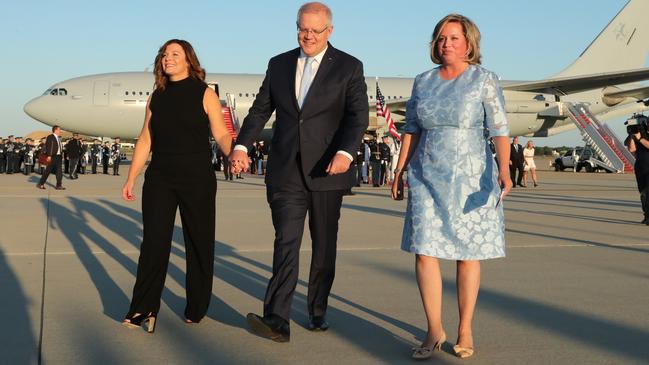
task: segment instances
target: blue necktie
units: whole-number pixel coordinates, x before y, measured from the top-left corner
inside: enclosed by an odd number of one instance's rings
[[[312,81],[312,68],[311,66],[315,58],[310,57],[309,56],[306,60],[301,80],[300,87],[300,91],[299,96],[298,103],[301,109],[309,89],[310,85]]]

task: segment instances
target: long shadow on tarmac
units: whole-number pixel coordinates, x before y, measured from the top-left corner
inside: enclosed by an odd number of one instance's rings
[[[613,245],[605,243],[568,237],[554,235],[544,234],[542,233],[525,231],[506,228],[506,232],[517,233],[523,235],[527,235],[539,237],[548,238],[555,240],[566,241],[572,243],[581,243],[594,246],[613,249],[629,251],[644,253],[649,253],[649,249],[637,247],[617,245]]]
[[[328,315],[334,326],[333,330],[362,350],[369,350],[381,358],[392,358],[406,352],[411,344],[408,340],[402,339],[374,323],[349,313],[330,304],[328,311]],[[261,310],[266,287],[272,268],[268,265],[241,255],[231,245],[216,241],[215,276],[232,286],[259,300],[259,306]],[[216,296],[213,296],[207,316],[218,322],[231,326],[248,329],[244,316]],[[376,319],[389,323],[410,333],[419,338],[424,338],[425,332],[416,327],[358,304],[347,298],[332,293],[330,297],[367,314]],[[302,309],[296,309],[293,316],[294,321],[305,327],[309,317],[305,311],[307,298],[303,294],[296,292],[294,299]],[[101,199],[100,203],[108,205],[114,210],[135,220],[141,219],[139,211]],[[184,304],[184,299],[177,296],[166,297],[169,291],[165,290],[163,299],[177,314],[182,315],[180,309]],[[179,283],[184,283],[184,272],[174,265],[170,265],[168,275]],[[243,263],[264,271],[268,275],[262,275],[232,261],[237,260]],[[185,253],[174,246],[171,252],[183,258]],[[300,279],[297,284],[305,288],[308,287],[308,283]],[[177,225],[175,230],[182,230]],[[382,346],[375,346],[378,342]]]
[[[16,275],[12,270],[6,257],[1,248],[0,250],[0,285],[2,296],[2,308],[0,311],[0,321],[3,327],[12,329],[0,331],[0,343],[3,348],[0,361],[1,363],[10,364],[32,364],[37,363],[38,357],[37,335],[33,331],[33,326],[27,308],[35,304],[29,302],[24,292]]]
[[[546,330],[558,338],[566,337],[573,341],[578,342],[614,353],[620,356],[645,361],[649,358],[649,348],[646,344],[646,340],[649,336],[648,330],[627,326],[621,324],[568,310],[562,309],[491,289],[481,288],[476,311],[486,310],[499,313],[504,317],[511,318]],[[407,282],[412,284],[413,276],[412,272],[395,267],[387,266],[381,266],[382,274],[389,272]],[[448,280],[443,283],[443,288],[445,295],[455,296],[456,290],[456,282]]]
[[[137,248],[141,239],[141,226],[137,223],[141,218],[140,212],[102,199],[99,204],[76,198],[69,198],[73,210],[55,202],[50,202],[50,221],[52,226],[59,229],[71,244],[77,256],[88,273],[101,299],[104,313],[109,317],[117,321],[121,320],[129,305],[129,297],[117,284],[93,251],[95,245],[135,277],[137,263],[90,227],[86,216],[91,216]],[[399,338],[373,321],[367,320],[330,305],[328,315],[334,327],[331,329],[362,351],[371,351],[372,355],[385,359],[407,357],[407,350],[412,344],[406,339]],[[216,241],[215,276],[234,287],[259,300],[259,308],[261,309],[266,286],[271,270],[270,266],[241,255],[234,250],[232,246]],[[208,317],[226,325],[247,329],[244,316],[216,296],[213,295]],[[407,331],[420,339],[426,334],[416,327],[358,304],[334,293],[330,298],[337,300],[378,320],[386,322]],[[183,317],[185,299],[165,288],[161,300],[180,317]],[[306,303],[306,296],[296,292],[295,299],[301,309],[293,311],[295,322],[304,326],[307,322]],[[175,265],[169,264],[168,276],[184,287],[185,272]],[[175,240],[171,253],[182,258],[184,254]],[[266,275],[259,274],[234,261],[234,259],[264,271]],[[179,346],[192,347],[191,338],[180,340]],[[182,236],[180,227],[175,226],[174,237]],[[304,288],[309,285],[301,279],[298,284]],[[48,199],[42,199],[45,208]],[[207,348],[205,353],[211,353]]]
[[[550,206],[569,207],[591,209],[592,205],[596,205],[598,210],[613,211],[617,212],[621,211],[626,212],[629,210],[622,210],[606,208],[602,206],[615,206],[631,208],[640,208],[641,206],[640,201],[635,201],[611,199],[601,198],[603,199],[593,198],[582,198],[561,196],[552,194],[540,194],[536,193],[530,194],[523,194],[517,192],[510,194],[509,198],[517,202],[525,203],[524,199],[532,200],[528,203],[549,205]],[[573,203],[579,203],[588,204],[588,206],[577,206],[573,204],[567,204],[551,203],[550,201]]]

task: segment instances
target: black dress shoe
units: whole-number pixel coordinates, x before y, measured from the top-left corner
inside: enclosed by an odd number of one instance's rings
[[[308,328],[311,331],[326,331],[329,327],[329,325],[325,318],[325,316],[310,316]]]
[[[62,186],[56,186],[55,189],[58,190],[66,190],[66,188]]]
[[[276,342],[290,342],[290,330],[289,323],[285,320],[278,316],[273,315],[262,317],[250,312],[246,318],[251,331],[255,334],[262,337],[270,339]]]

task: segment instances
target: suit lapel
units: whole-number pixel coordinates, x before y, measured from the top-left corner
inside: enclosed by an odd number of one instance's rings
[[[295,110],[299,111],[300,109],[296,97],[296,89],[295,89],[297,61],[300,54],[300,48],[296,48],[293,52],[293,56],[289,58],[289,62],[286,65],[286,72],[290,76],[288,77],[290,85],[289,84],[290,94],[290,98],[295,109]]]

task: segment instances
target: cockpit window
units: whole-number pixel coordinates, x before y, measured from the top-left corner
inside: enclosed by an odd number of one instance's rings
[[[43,95],[63,96],[66,96],[68,93],[66,89],[64,88],[49,88],[51,89],[47,89]]]

